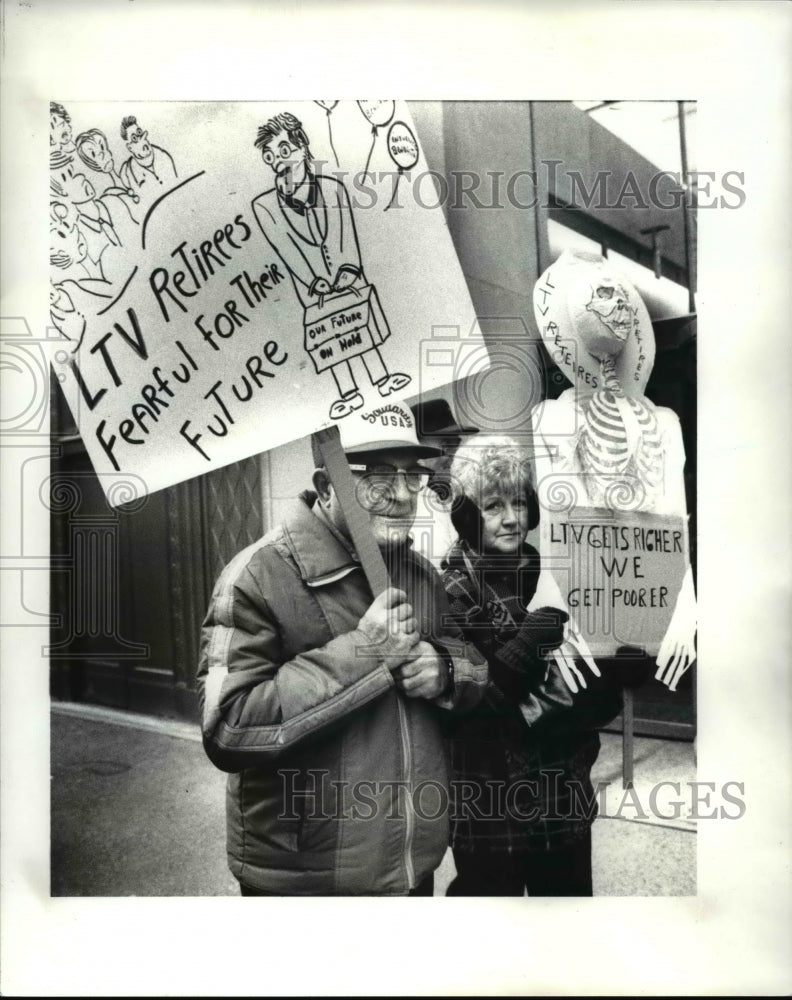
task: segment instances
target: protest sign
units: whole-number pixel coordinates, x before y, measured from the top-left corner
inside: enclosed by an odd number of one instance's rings
[[[336,424],[353,412],[438,387],[456,379],[459,354],[473,340],[479,345],[474,361],[465,354],[465,376],[487,367],[473,308],[408,108],[400,102],[315,102],[50,105],[50,312],[61,338],[52,362],[94,467],[109,495],[115,473],[131,487],[112,496],[132,499]],[[408,168],[394,158],[384,127],[393,120],[416,145]],[[426,346],[442,330],[442,364],[425,364]]]
[[[544,510],[542,516],[548,520],[543,553],[546,557],[545,569],[552,572],[566,605],[573,613],[579,630],[595,658],[612,656],[620,646],[642,647],[650,656],[656,656],[670,624],[687,566],[687,528],[684,518],[643,513],[615,512],[609,509],[588,507],[563,513]]]

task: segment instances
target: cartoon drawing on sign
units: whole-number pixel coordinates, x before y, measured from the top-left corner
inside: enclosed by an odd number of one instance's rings
[[[79,224],[79,214],[76,207],[67,201],[51,201],[50,206],[50,262],[52,270],[50,294],[50,312],[53,324],[64,338],[72,343],[74,351],[79,348],[86,326],[85,296],[110,299],[112,286],[102,277],[100,268],[88,257],[88,247]]]
[[[372,101],[358,101],[357,103],[364,116],[372,126],[372,140],[361,180],[367,176],[372,155],[377,138],[379,128],[386,126],[392,121],[395,113],[395,102],[391,100],[376,100]]]
[[[113,219],[107,206],[101,198],[97,198],[95,190],[84,174],[74,172],[73,156],[65,156],[59,162],[59,167],[50,171],[50,187],[51,201],[72,206],[77,211],[77,221],[86,243],[88,257],[100,276],[105,278],[103,256],[109,247],[120,247],[122,243],[114,225]]]
[[[336,168],[340,167],[339,166],[338,156],[333,143],[331,116],[333,110],[339,102],[337,101],[328,101],[318,100],[314,102],[325,111],[327,116],[328,136],[329,141],[335,160]]]
[[[303,306],[304,344],[318,374],[330,368],[340,395],[329,408],[330,419],[340,419],[364,405],[352,365],[353,358],[361,357],[370,381],[384,398],[410,384],[410,377],[400,372],[390,373],[378,347],[391,335],[375,286],[366,280],[349,196],[343,183],[335,178],[317,173],[310,154],[309,141],[300,121],[288,111],[277,115],[260,127],[254,144],[275,176],[275,186],[254,199],[251,207],[266,239],[291,274],[298,299]]]
[[[109,147],[106,136],[98,129],[92,128],[76,136],[75,143],[78,156],[86,166],[97,174],[105,176],[107,185],[101,195],[102,199],[117,198],[125,208],[134,222],[140,222],[135,213],[135,207],[140,201],[139,195],[130,188],[125,186],[115,169],[114,159]]]
[[[400,212],[381,213],[391,191],[373,211],[359,211],[346,175],[325,166],[334,163],[327,125],[332,102],[207,104],[173,102],[121,105],[89,101],[51,108],[50,318],[62,338],[53,354],[55,374],[95,469],[103,476],[135,476],[135,491],[146,494],[260,452],[262,439],[273,448],[360,412],[388,405],[419,383],[424,391],[454,380],[458,354],[473,355],[476,370],[487,367],[470,298],[446,226],[400,186]],[[341,163],[363,164],[372,139],[355,101],[332,107],[333,138]],[[122,161],[147,143],[156,174],[165,177],[160,164],[174,162],[167,185],[147,175],[139,188],[124,175],[137,170],[138,159],[119,170]],[[455,333],[443,343],[442,362],[421,367],[430,320]],[[407,106],[398,105],[397,117],[420,139]],[[117,126],[124,115],[130,151],[125,151]],[[162,136],[167,151],[152,147],[146,129],[155,142]],[[404,247],[398,267],[393,266],[394,249]]]
[[[570,610],[569,668],[576,653],[596,672],[596,657],[613,655],[621,645],[638,646],[657,661],[657,678],[673,689],[695,658],[696,607],[692,573],[688,553],[687,514],[683,477],[685,456],[678,418],[671,410],[656,406],[643,395],[654,362],[654,338],[649,314],[633,286],[600,256],[567,251],[541,276],[534,289],[534,312],[549,354],[575,385],[557,399],[544,402],[532,411],[540,484],[542,556],[548,568],[542,581]]]
[[[177,177],[177,172],[173,159],[166,150],[149,142],[147,131],[143,130],[134,116],[127,116],[121,121],[120,133],[131,155],[120,168],[120,177],[123,185],[144,197],[155,197],[163,190],[170,186]]]
[[[71,118],[63,106],[56,102],[50,102],[49,110],[50,114],[50,162],[51,168],[60,164],[63,156],[68,156],[75,152],[75,147],[72,135]]]
[[[87,319],[104,300],[111,298],[118,265],[122,263],[117,254],[124,241],[119,233],[123,224],[135,226],[126,198],[122,201],[111,188],[99,195],[85,174],[75,170],[75,153],[94,170],[101,169],[97,164],[106,162],[107,144],[99,130],[90,130],[73,139],[70,116],[61,104],[50,102],[50,314],[53,324],[62,336],[72,344],[72,350],[78,350],[85,331]]]
[[[397,121],[390,126],[387,139],[388,152],[398,168],[397,179],[394,185],[391,199],[385,209],[385,212],[393,205],[401,177],[405,171],[410,170],[417,164],[419,157],[418,143],[409,126],[405,122]]]
[[[145,234],[145,225],[154,208],[173,187],[177,176],[173,160],[165,150],[149,144],[147,134],[131,115],[123,120],[121,131],[131,155],[118,172],[106,132],[91,126],[73,137],[71,117],[62,104],[50,102],[50,319],[63,338],[71,343],[73,354],[79,349],[89,323],[108,308],[107,301],[120,299],[135,273],[134,256]]]
[[[50,200],[50,265],[55,269],[51,275],[56,284],[69,277],[74,280],[82,280],[91,279],[104,282],[100,265],[88,257],[88,247],[79,223],[80,216],[77,208],[70,200]]]

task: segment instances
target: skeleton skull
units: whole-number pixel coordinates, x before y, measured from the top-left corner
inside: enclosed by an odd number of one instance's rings
[[[592,290],[592,296],[586,307],[587,310],[596,313],[611,333],[622,342],[626,341],[631,331],[635,309],[630,306],[627,293],[621,284],[616,281],[603,277]]]

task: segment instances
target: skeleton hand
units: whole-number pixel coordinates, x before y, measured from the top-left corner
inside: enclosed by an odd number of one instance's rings
[[[695,637],[696,633],[696,601],[692,578],[692,569],[688,567],[668,628],[657,657],[658,669],[654,677],[668,686],[669,690],[675,691],[678,681],[694,661],[696,657]]]
[[[572,693],[576,693],[582,688],[587,688],[585,678],[575,662],[575,650],[569,643],[565,643],[558,649],[553,651],[552,655],[558,667],[563,680]]]
[[[596,677],[602,676],[585,639],[580,632],[573,617],[570,613],[565,629],[565,638],[560,648],[553,651],[553,655],[563,679],[570,691],[575,693],[581,688],[587,687],[585,678],[576,662],[577,658],[581,659]],[[543,570],[540,574],[535,593],[528,606],[530,612],[541,606],[546,605],[565,610],[567,606],[562,596],[556,580],[549,571]]]

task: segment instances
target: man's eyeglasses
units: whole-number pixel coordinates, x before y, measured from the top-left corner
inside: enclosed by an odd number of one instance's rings
[[[285,159],[293,153],[298,151],[299,147],[295,147],[286,141],[281,141],[274,150],[271,146],[267,146],[262,153],[262,158],[267,165],[271,165],[275,162],[276,158]]]
[[[350,464],[350,470],[362,478],[367,485],[374,487],[395,488],[399,476],[403,476],[407,489],[414,494],[427,485],[431,473],[430,469],[420,466],[416,466],[407,470],[399,469],[389,465],[368,465]]]

